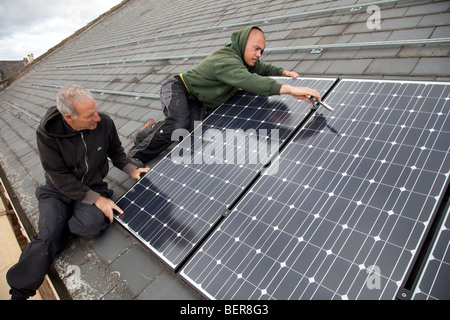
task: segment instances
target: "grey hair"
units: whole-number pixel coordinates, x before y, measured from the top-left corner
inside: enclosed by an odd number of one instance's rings
[[[92,98],[92,94],[86,89],[82,87],[75,85],[68,85],[63,88],[58,92],[56,100],[57,104],[57,108],[62,115],[68,114],[72,116],[77,117],[78,113],[74,106],[77,103],[87,103],[89,98]]]

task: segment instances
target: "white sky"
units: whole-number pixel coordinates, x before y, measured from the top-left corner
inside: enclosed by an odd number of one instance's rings
[[[33,52],[35,58],[39,56],[105,12],[115,5],[119,4],[122,0],[0,0],[0,60],[21,60],[29,54]]]

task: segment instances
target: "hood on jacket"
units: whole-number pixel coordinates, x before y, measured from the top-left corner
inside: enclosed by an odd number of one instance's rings
[[[80,132],[73,132],[68,129],[64,124],[63,120],[63,116],[61,114],[58,110],[56,106],[53,106],[48,109],[45,115],[38,128],[38,130],[50,136],[61,137],[68,137],[77,135]]]
[[[231,35],[231,43],[226,46],[232,49],[241,57],[242,61],[244,61],[244,55],[247,42],[249,34],[252,29],[257,29],[263,32],[260,28],[256,26],[251,26],[253,27],[248,27],[240,30],[234,31]]]

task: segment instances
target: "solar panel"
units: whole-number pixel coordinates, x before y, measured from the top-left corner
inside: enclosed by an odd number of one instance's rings
[[[413,299],[418,300],[450,300],[450,218],[450,209],[448,209],[444,221],[437,235],[437,240],[436,240],[426,263],[424,271],[421,276],[415,290]]]
[[[340,81],[325,100],[335,111],[320,110],[289,143],[280,155],[278,170],[268,169],[252,187],[181,271],[181,276],[206,297],[218,299],[394,299],[411,267],[436,212],[448,183],[450,164],[449,154],[450,122],[448,117],[450,85],[444,83],[407,82],[345,79]]]
[[[288,96],[261,97],[241,90],[220,107],[179,144],[127,193],[118,200],[117,204],[125,212],[123,216],[116,216],[116,219],[172,268],[176,268],[208,233],[227,211],[228,207],[233,203],[270,160],[272,156],[278,153],[278,148],[294,131],[310,111],[311,105]],[[323,94],[335,83],[336,79],[321,79],[307,78],[295,80],[288,78],[276,78],[280,82],[293,85],[313,87]]]

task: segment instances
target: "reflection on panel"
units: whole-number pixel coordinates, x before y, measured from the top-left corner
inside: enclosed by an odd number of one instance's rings
[[[262,97],[240,90],[236,95],[220,107],[179,144],[127,193],[117,203],[124,211],[125,215],[116,217],[118,221],[174,269],[178,266],[221,217],[227,209],[257,175],[263,166],[269,162],[272,155],[278,154],[278,148],[292,133],[310,111],[310,104],[287,96]],[[313,87],[323,94],[332,86],[336,79],[300,79],[276,78],[280,82],[293,85]]]

